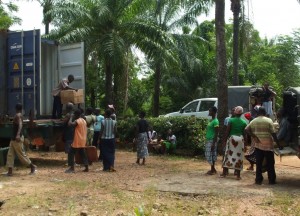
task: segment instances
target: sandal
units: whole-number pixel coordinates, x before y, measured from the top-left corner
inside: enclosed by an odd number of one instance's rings
[[[249,167],[245,170],[252,171],[254,170],[254,168],[250,166],[251,167]]]
[[[237,176],[236,179],[237,180],[241,180],[242,178]]]

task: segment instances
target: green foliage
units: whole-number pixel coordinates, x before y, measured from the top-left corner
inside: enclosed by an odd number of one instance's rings
[[[134,117],[134,113],[132,109],[131,108],[127,108],[124,112],[123,116],[126,118],[130,117]]]
[[[134,77],[132,77],[130,82],[128,96],[128,105],[132,110],[135,114],[139,113],[141,108],[145,103],[150,101],[152,93],[151,86],[149,83],[149,79],[145,79],[139,80],[138,78]],[[144,109],[147,110],[149,109]]]
[[[8,28],[14,24],[19,24],[21,23],[21,19],[13,15],[13,12],[17,12],[18,11],[18,7],[14,4],[10,2],[11,3],[2,3],[0,0],[0,30],[5,30],[10,29]]]
[[[167,135],[167,131],[171,128],[173,133],[177,139],[177,149],[183,149],[188,150],[195,154],[202,154],[204,151],[205,135],[207,123],[208,123],[206,119],[197,118],[191,117],[174,117],[170,118],[161,117],[157,118],[149,118],[148,121],[155,131],[164,139]],[[132,141],[135,135],[135,125],[139,118],[129,118],[127,119],[118,121],[118,133],[121,141],[126,143]]]

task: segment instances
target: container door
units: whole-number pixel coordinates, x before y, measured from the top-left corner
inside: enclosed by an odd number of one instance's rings
[[[27,116],[29,115],[30,111],[35,115],[39,109],[39,95],[40,87],[39,89],[40,77],[40,30],[31,30],[33,31],[11,32],[8,33],[7,45],[8,53],[7,59],[8,65],[8,80],[7,85],[8,91],[7,95],[8,99],[8,112],[11,116],[15,114],[15,106],[17,102],[23,104],[24,115]]]
[[[53,88],[57,86],[58,78],[59,77],[58,72],[58,46],[56,42],[54,41],[42,39],[41,46],[41,84],[40,103],[40,107],[39,118],[48,118],[52,115],[53,99],[52,92]]]
[[[60,45],[59,48],[59,79],[55,81],[57,81],[57,83],[63,78],[67,77],[71,74],[74,75],[75,80],[70,84],[70,86],[76,88],[85,90],[85,86],[84,65],[84,43],[82,42],[80,43],[71,44],[65,45]]]

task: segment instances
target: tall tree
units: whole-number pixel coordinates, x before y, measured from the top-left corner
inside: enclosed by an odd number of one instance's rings
[[[11,26],[14,24],[21,24],[21,19],[14,15],[13,12],[17,12],[18,11],[18,7],[14,4],[10,2],[11,3],[2,3],[0,0],[0,30],[6,30]]]
[[[221,123],[221,125],[223,125],[224,119],[227,117],[228,113],[228,94],[226,89],[228,88],[226,63],[227,63],[226,59],[226,55],[225,32],[225,0],[215,0],[215,11],[216,33],[216,45],[217,67],[217,84],[218,106],[218,117]],[[224,132],[224,130],[221,131]]]
[[[87,47],[87,53],[95,51],[99,54],[99,61],[103,66],[105,73],[105,103],[113,103],[113,85],[115,78],[126,70],[126,58],[129,49],[133,46],[140,48],[148,56],[152,58],[156,55],[158,50],[161,51],[165,50],[165,54],[172,58],[172,56],[163,46],[168,39],[166,34],[147,20],[139,19],[135,16],[138,12],[147,10],[147,1],[137,0],[126,0],[122,1],[116,0],[80,0],[72,2],[58,2],[49,13],[54,17],[53,24],[58,28],[52,32],[51,36],[57,38],[61,41],[84,41]]]
[[[159,109],[160,93],[161,83],[164,72],[168,71],[172,71],[172,73],[179,72],[180,70],[180,62],[178,56],[181,49],[180,44],[188,44],[183,41],[186,41],[192,39],[193,35],[184,34],[180,34],[174,33],[179,31],[183,26],[188,25],[192,25],[197,23],[196,16],[202,13],[207,11],[209,6],[208,1],[201,1],[201,5],[198,1],[184,1],[158,0],[152,0],[152,6],[147,12],[146,16],[157,26],[167,35],[172,38],[173,42],[167,45],[166,49],[170,50],[175,57],[177,62],[172,62],[170,66],[169,62],[170,62],[163,52],[159,52],[152,60],[152,64],[154,72],[154,78],[155,82],[154,86],[153,105],[153,115],[158,117],[159,113]]]
[[[53,17],[50,13],[47,13],[51,10],[55,3],[55,0],[36,0],[39,2],[43,9],[43,22],[45,26],[45,33],[46,35],[49,34],[50,25],[51,21],[52,23]]]
[[[239,85],[239,17],[241,9],[241,0],[231,0],[231,10],[233,13],[233,77],[234,77],[233,81],[233,85]]]

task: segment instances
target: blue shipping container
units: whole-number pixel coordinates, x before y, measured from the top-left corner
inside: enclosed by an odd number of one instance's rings
[[[32,30],[34,31],[12,32],[8,32],[7,45],[8,53],[7,51],[8,74],[7,79],[8,109],[8,115],[15,115],[15,106],[17,102],[23,104],[24,114],[28,116],[31,111],[34,115],[39,109],[40,101],[40,57],[41,53],[40,38],[40,30]]]
[[[52,40],[41,39],[40,30],[33,30],[31,31],[24,31],[18,32],[8,31],[0,34],[0,44],[1,48],[0,57],[0,96],[1,100],[0,107],[0,114],[6,114],[12,117],[15,113],[15,106],[17,102],[23,104],[24,111],[24,115],[28,117],[31,111],[34,118],[49,118],[52,113],[52,109],[53,97],[51,93],[53,88],[55,88],[61,79],[66,77],[70,74],[73,74],[75,78],[72,87],[85,89],[84,76],[84,45],[82,42],[73,44],[60,44]]]

